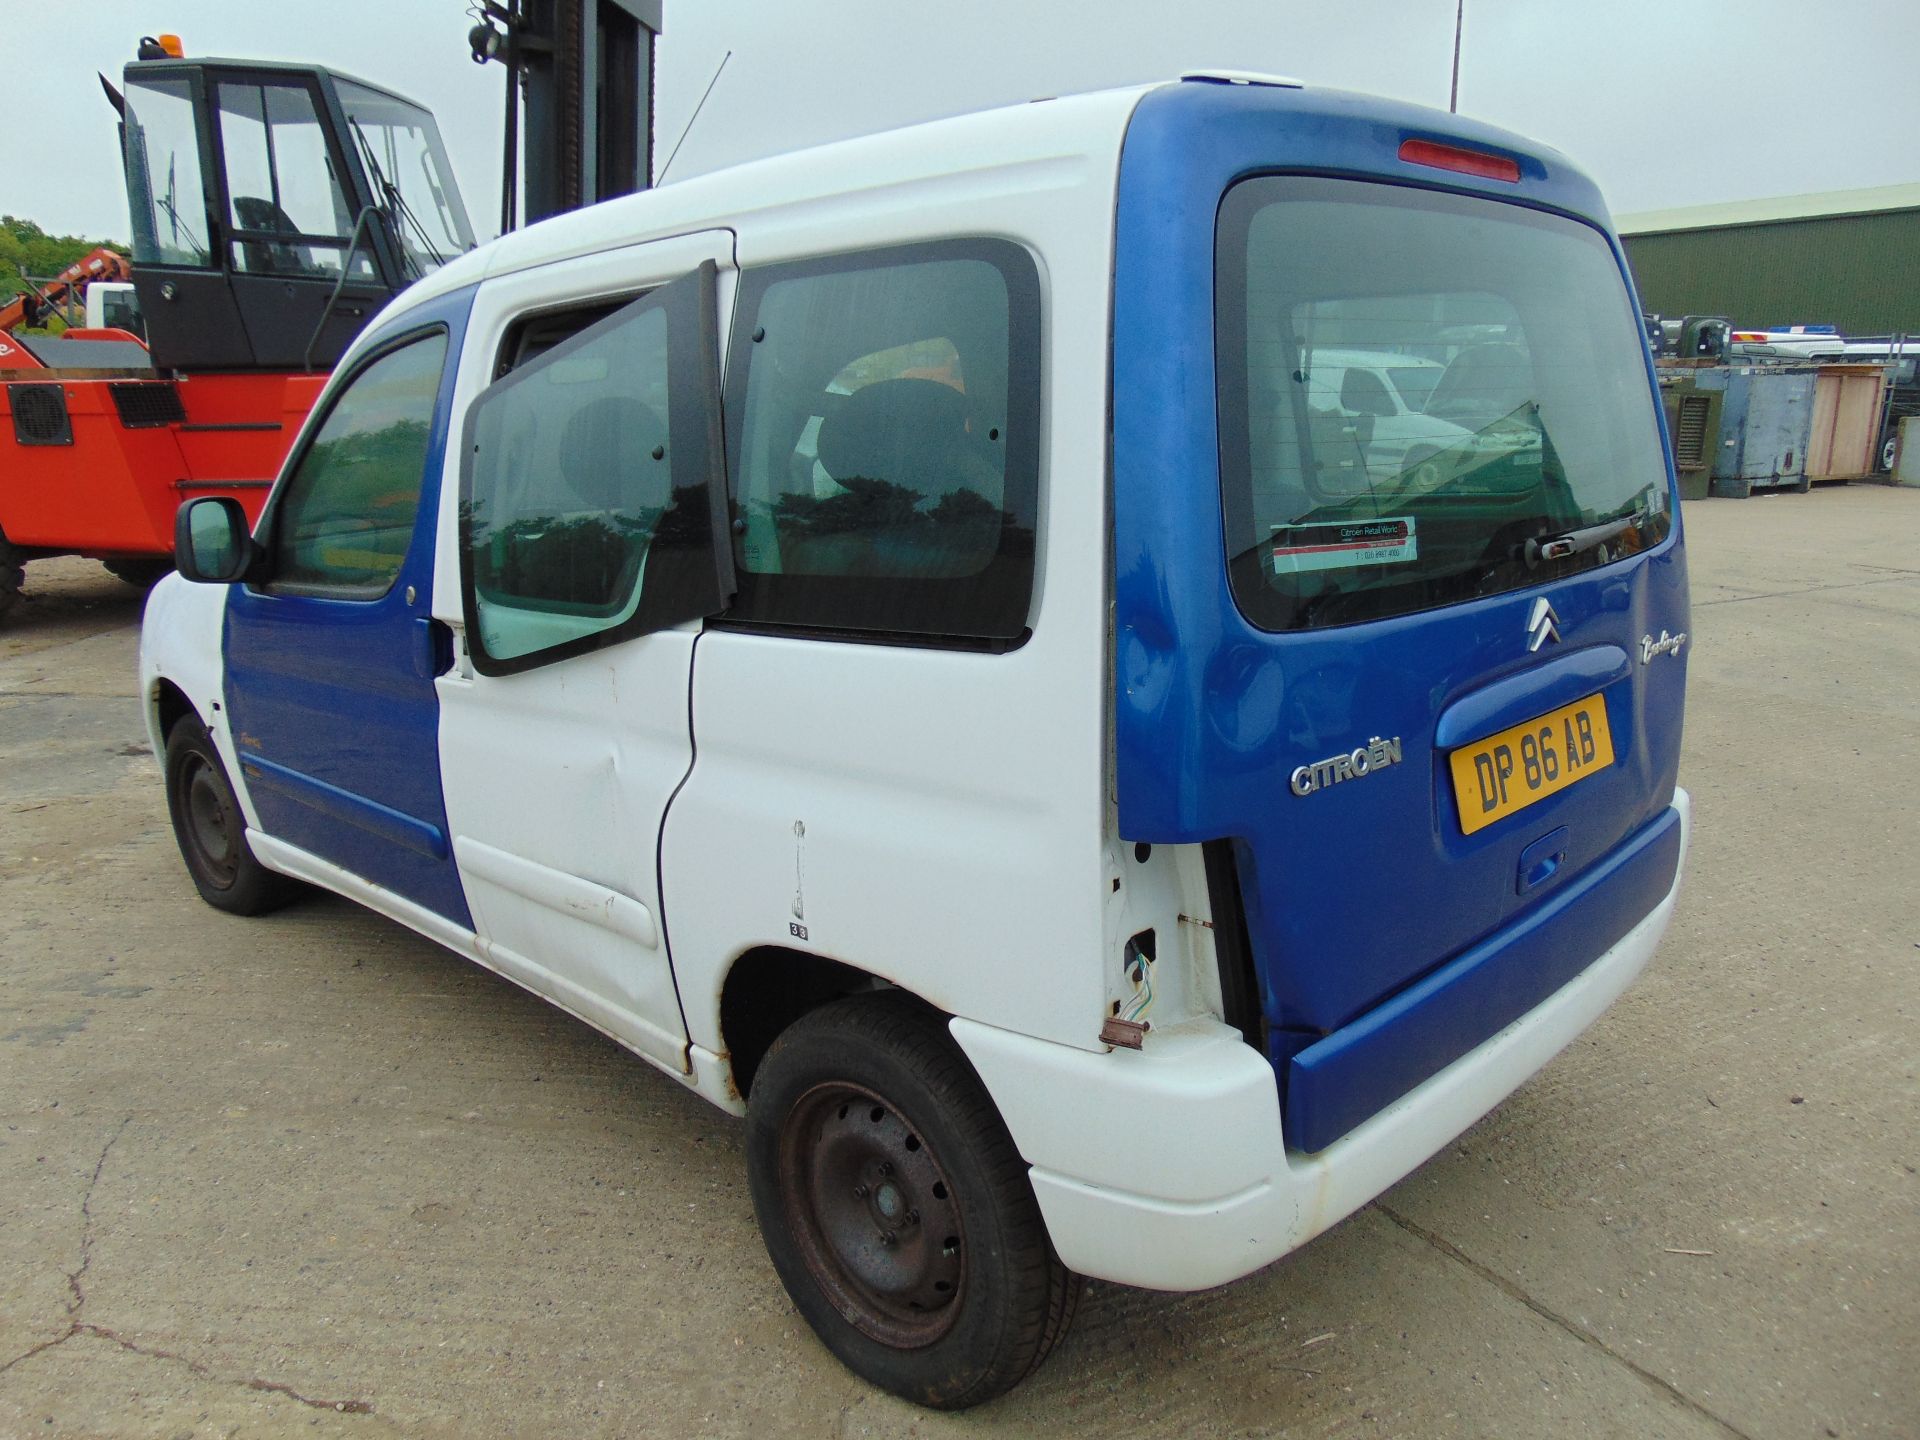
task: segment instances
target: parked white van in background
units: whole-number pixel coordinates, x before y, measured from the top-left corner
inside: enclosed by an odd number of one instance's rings
[[[777,1274],[824,1344],[863,1377],[928,1406],[966,1407],[1016,1385],[1066,1332],[1083,1276],[1170,1290],[1214,1286],[1269,1264],[1371,1199],[1499,1102],[1598,1016],[1646,964],[1674,903],[1690,810],[1677,786],[1688,605],[1678,506],[1636,304],[1598,192],[1559,155],[1471,121],[1361,96],[1213,75],[963,117],[719,172],[551,220],[459,258],[402,293],[341,361],[251,534],[232,500],[193,500],[180,512],[179,571],[148,603],[140,675],[183,859],[210,904],[258,914],[314,884],[358,900],[550,999],[745,1120],[751,1196]],[[1360,418],[1377,447],[1428,442],[1447,465],[1379,464],[1336,433]]]

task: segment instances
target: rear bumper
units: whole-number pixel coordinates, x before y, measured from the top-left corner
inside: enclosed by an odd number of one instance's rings
[[[1377,1196],[1483,1116],[1590,1025],[1645,967],[1668,923],[1681,878],[1678,868],[1664,896],[1600,956],[1512,1021],[1315,1154],[1287,1147],[1274,1072],[1266,1059],[1226,1026],[1206,1019],[1155,1031],[1144,1051],[1085,1052],[958,1019],[951,1027],[1000,1109],[1025,1159],[1055,1247],[1067,1266],[1094,1277],[1156,1289],[1196,1290],[1242,1277],[1289,1252]],[[1677,790],[1673,806],[1682,866],[1690,827],[1690,797]]]

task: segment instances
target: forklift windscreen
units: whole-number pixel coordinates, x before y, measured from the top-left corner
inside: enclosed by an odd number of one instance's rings
[[[337,80],[338,95],[347,120],[349,138],[416,277],[476,245],[467,214],[436,123],[430,112],[392,95],[342,78]]]

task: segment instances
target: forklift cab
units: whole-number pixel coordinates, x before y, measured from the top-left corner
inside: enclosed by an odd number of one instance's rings
[[[203,371],[328,369],[391,295],[474,244],[472,229],[432,113],[390,91],[311,65],[170,58],[133,62],[124,68],[123,147],[134,251],[134,279],[156,368]]]

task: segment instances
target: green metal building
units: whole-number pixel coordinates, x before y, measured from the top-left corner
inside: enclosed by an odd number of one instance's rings
[[[1775,198],[1617,217],[1643,308],[1671,317],[1694,313],[1727,316],[1739,328],[1832,323],[1848,336],[1920,335],[1920,184]]]

